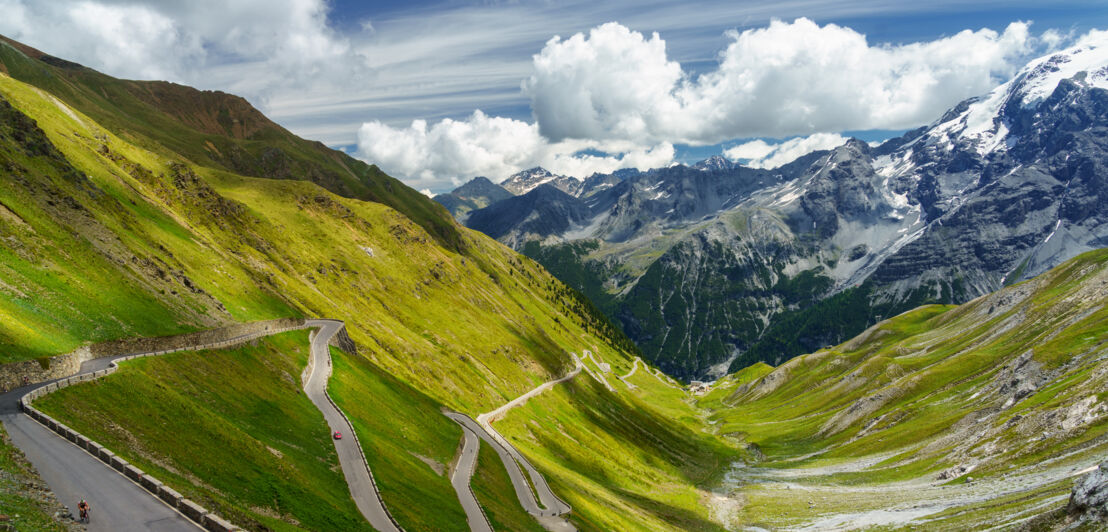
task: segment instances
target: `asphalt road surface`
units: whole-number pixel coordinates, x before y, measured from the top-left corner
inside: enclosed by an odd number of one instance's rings
[[[20,413],[7,413],[0,416],[5,428],[16,446],[20,448],[61,502],[76,515],[78,502],[84,497],[91,506],[89,531],[197,531],[201,528],[136,484],[74,444],[60,437],[28,416]]]
[[[388,532],[399,532],[387,513],[365,463],[362,450],[353,436],[354,432],[344,416],[332,405],[325,395],[327,383],[332,371],[331,360],[328,344],[332,336],[343,327],[343,322],[327,320],[308,320],[308,327],[319,327],[319,332],[315,336],[311,344],[312,370],[305,386],[305,391],[309,398],[323,414],[331,432],[338,431],[344,436],[342,440],[333,440],[350,492],[359,510],[375,529]]]
[[[91,506],[89,531],[197,531],[200,527],[139,486],[96,458],[19,411],[18,401],[24,394],[55,381],[51,380],[22,387],[0,395],[0,419],[16,446],[21,449],[59,500],[77,514],[77,503],[84,497]],[[126,355],[92,360],[83,363],[78,374],[91,373],[108,367],[109,362]]]
[[[16,446],[22,450],[60,501],[76,513],[76,505],[84,497],[91,505],[89,531],[197,531],[200,527],[138,485],[72,443],[56,434],[19,411],[18,401],[24,394],[55,381],[47,381],[22,387],[0,395],[0,419]],[[312,343],[313,370],[305,387],[306,394],[323,414],[332,431],[341,431],[345,438],[334,442],[352,496],[361,512],[376,529],[388,532],[400,532],[389,518],[368,471],[360,448],[353,437],[353,429],[325,396],[326,384],[332,370],[328,343],[331,337],[344,326],[342,322],[330,320],[308,320],[308,326],[321,328]],[[84,361],[78,374],[91,373],[108,367],[111,362],[127,354]],[[241,338],[266,335],[250,334]]]
[[[480,445],[478,437],[473,431],[463,424],[463,446],[461,456],[451,478],[451,482],[459,500],[467,516],[467,521],[472,532],[493,532],[478,502],[475,498],[470,488],[471,479],[474,473]]]
[[[569,512],[571,508],[555,496],[543,476],[511,445],[504,445],[477,422],[463,414],[451,412],[445,414],[459,424],[466,430],[470,431],[486,442],[496,451],[508,474],[517,497],[523,509],[537,519],[547,530],[576,530],[569,522],[559,517]],[[542,501],[542,506],[524,476],[520,463],[528,470],[532,482]],[[467,438],[463,445],[477,447],[477,442]],[[464,446],[463,457],[467,454]],[[467,509],[467,516],[471,515]]]

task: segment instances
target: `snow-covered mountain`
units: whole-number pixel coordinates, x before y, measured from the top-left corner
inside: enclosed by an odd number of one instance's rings
[[[740,165],[720,155],[716,155],[694,164],[691,168],[704,171],[722,171],[731,170]]]
[[[514,195],[522,195],[544,184],[550,184],[567,193],[573,195],[580,186],[581,180],[573,177],[554,174],[541,167],[536,167],[511,175],[499,185]]]
[[[718,156],[695,165],[658,169],[605,179],[606,186],[581,196],[580,186],[561,189],[581,205],[558,195],[561,208],[544,210],[540,224],[534,216],[542,201],[515,202],[511,216],[495,215],[507,202],[489,205],[481,217],[498,220],[497,236],[534,256],[563,279],[576,285],[608,312],[656,363],[676,375],[704,377],[758,360],[773,362],[849,337],[874,321],[924,302],[961,302],[1042,272],[1082,252],[1108,244],[1108,36],[1031,61],[1010,80],[987,95],[960,103],[934,123],[874,147],[855,140],[828,152],[817,152],[774,170],[746,169]],[[557,177],[535,172],[519,182],[551,182]]]

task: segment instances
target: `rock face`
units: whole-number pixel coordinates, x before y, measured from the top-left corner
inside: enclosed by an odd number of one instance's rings
[[[927,302],[959,303],[1033,276],[1083,252],[1108,245],[1108,38],[1031,61],[1011,80],[987,95],[962,102],[934,123],[874,147],[855,139],[830,151],[812,153],[777,170],[748,169],[718,157],[690,165],[588,179],[604,187],[563,187],[552,209],[537,202],[503,202],[487,206],[481,220],[496,219],[496,224],[470,225],[521,249],[527,241],[541,240],[542,250],[528,245],[527,251],[577,288],[603,286],[606,294],[597,302],[663,370],[685,378],[709,378],[762,360],[776,365],[791,356],[843,341],[883,318]],[[590,254],[574,254],[580,265],[572,269],[556,248],[584,240],[597,244]],[[516,182],[553,181],[554,177],[535,169]],[[576,196],[584,208],[566,199]]]
[[[738,167],[739,165],[721,156],[717,155],[708,158],[693,165],[692,168],[704,171],[724,171],[733,169]]]
[[[510,198],[499,203],[495,209],[487,208],[472,212],[467,221],[468,226],[511,244],[519,244],[529,238],[541,238],[549,235],[565,233],[588,219],[588,209],[581,200],[567,194],[551,184],[543,184],[523,195]]]
[[[1076,515],[1103,521],[1108,519],[1108,462],[1103,462],[1096,470],[1085,475],[1076,483],[1072,491],[1067,509],[1071,515]]]

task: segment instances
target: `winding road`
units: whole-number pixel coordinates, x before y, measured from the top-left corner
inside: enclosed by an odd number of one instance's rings
[[[0,396],[0,419],[13,442],[22,451],[60,501],[74,511],[80,499],[85,498],[92,507],[89,531],[183,531],[194,532],[202,528],[152,494],[73,443],[59,436],[28,416],[19,412],[18,401],[24,394],[55,381],[47,381],[15,389]],[[95,360],[82,364],[79,374],[91,373],[106,367],[110,361],[126,355]]]
[[[630,371],[626,374],[622,376],[616,376],[630,389],[635,389],[638,387],[631,383],[626,380],[635,374],[641,362],[640,358],[636,357],[634,360],[633,365]]]
[[[575,368],[563,377],[544,383],[492,411],[479,415],[476,420],[457,412],[443,412],[464,429],[462,457],[451,481],[465,510],[472,530],[486,530],[473,526],[479,517],[484,517],[469,488],[473,469],[461,466],[471,454],[474,461],[479,445],[478,438],[487,442],[497,453],[508,474],[517,497],[524,510],[536,518],[546,529],[554,531],[572,531],[576,528],[561,516],[570,512],[571,507],[555,495],[543,475],[513,446],[491,426],[491,422],[503,416],[508,411],[523,404],[528,400],[560,383],[574,378],[586,367],[578,356],[574,355]],[[465,478],[459,479],[457,475],[458,471],[465,471]],[[530,484],[522,471],[526,470]]]
[[[581,366],[591,377],[611,392],[615,392],[614,389],[601,374],[594,372],[586,365],[582,363]],[[588,350],[584,350],[582,359],[591,359],[601,372],[610,372],[610,364],[600,362],[599,359],[594,356],[592,352]]]
[[[62,503],[74,510],[81,497],[87,499],[93,507],[89,531],[119,531],[194,532],[202,528],[149,492],[73,443],[59,436],[19,410],[19,400],[29,392],[62,379],[56,379],[24,386],[0,395],[0,419],[13,442],[22,451]],[[339,430],[347,437],[334,441],[341,466],[352,496],[359,510],[376,529],[388,532],[401,532],[384,507],[352,427],[326,394],[326,387],[332,368],[328,345],[331,338],[344,327],[343,322],[335,320],[307,320],[306,327],[319,329],[312,339],[310,369],[303,388],[309,398],[321,412],[332,431]],[[76,375],[88,374],[107,368],[111,363],[134,354],[130,353],[85,361]],[[227,341],[232,343],[270,335],[285,331],[273,331],[243,335]],[[202,345],[186,349],[198,350],[207,348]]]
[[[304,388],[309,398],[322,413],[332,432],[339,431],[345,436],[340,440],[333,440],[343,473],[347,481],[350,492],[359,510],[375,529],[387,532],[400,532],[399,528],[389,515],[381,499],[360,445],[348,420],[331,401],[326,392],[327,382],[333,370],[328,346],[330,339],[344,326],[342,321],[324,320],[308,320],[307,326],[320,328],[311,343],[311,370]]]
[[[467,516],[467,521],[472,532],[493,532],[492,527],[475,497],[470,486],[470,481],[475,471],[479,448],[479,442],[478,437],[474,431],[463,423],[459,422],[462,426],[463,434],[463,444],[461,456],[451,476],[451,483]],[[454,416],[459,414],[443,412],[449,417],[458,421]]]
[[[200,527],[129,479],[120,474],[73,443],[60,437],[28,416],[20,414],[5,414],[0,417],[14,444],[21,449],[59,500],[74,512],[81,497],[87,499],[92,506],[90,531],[182,531],[196,532]]]
[[[22,387],[0,395],[0,419],[16,446],[22,450],[62,503],[73,508],[83,496],[93,505],[93,519],[88,529],[94,531],[196,531],[199,526],[140,486],[80,448],[19,411],[19,399],[29,392],[56,381],[47,381]],[[576,530],[563,516],[572,508],[554,494],[543,475],[490,424],[494,421],[557,384],[575,378],[583,369],[598,377],[574,354],[575,368],[563,377],[544,383],[501,406],[474,419],[456,412],[443,412],[463,428],[462,455],[451,477],[451,482],[466,513],[470,529],[476,532],[492,532],[492,528],[471,490],[470,483],[475,470],[480,440],[486,441],[503,462],[521,506],[549,530]],[[304,392],[323,415],[331,431],[340,431],[345,438],[333,442],[352,497],[360,511],[374,528],[387,532],[402,532],[385,507],[352,425],[327,394],[327,383],[332,373],[332,363],[328,344],[345,325],[338,320],[307,320],[304,326],[318,329],[311,339],[310,359],[304,380]],[[77,375],[94,373],[131,353],[85,361]],[[282,331],[274,331],[235,337],[231,342],[265,336]],[[631,376],[641,361],[637,360],[631,372],[620,379]],[[195,346],[187,349],[198,350],[207,346]]]
[[[635,357],[632,369],[626,374],[622,376],[618,376],[628,387],[633,389],[637,387],[625,380],[632,376],[637,370],[640,364],[642,365],[645,371],[653,376],[663,384],[672,388],[680,389],[681,387],[673,383],[671,379],[663,374],[660,370],[653,371],[642,361],[640,357]]]

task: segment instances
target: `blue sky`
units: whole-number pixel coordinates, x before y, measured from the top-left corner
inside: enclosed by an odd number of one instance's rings
[[[120,77],[164,79],[241,94],[288,129],[375,162],[417,188],[441,192],[478,173],[500,180],[514,168],[541,162],[575,174],[621,166],[701,159],[759,137],[771,142],[819,133],[852,134],[874,141],[933,120],[946,107],[998,84],[1029,58],[1108,25],[1108,3],[1101,1],[1046,2],[884,1],[822,1],[814,0],[701,2],[625,1],[461,1],[243,0],[190,2],[101,0],[0,0],[0,33]],[[897,77],[908,71],[937,83],[926,95],[891,96],[888,105],[855,109],[870,118],[853,120],[842,114],[860,104],[830,93],[817,98],[818,84],[777,100],[765,92],[783,90],[764,78],[746,95],[742,86],[758,65],[744,64],[742,58],[792,47],[790,34],[818,49],[822,39],[862,59],[888,62],[880,72],[849,64],[868,84],[882,84],[885,93],[904,90]],[[962,42],[991,51],[953,74],[930,58]],[[731,92],[760,106],[799,106],[807,114],[789,121],[727,100]],[[812,56],[778,66],[786,77],[811,66]],[[796,83],[813,83],[835,66],[825,64]],[[588,62],[594,52],[616,62],[610,66]],[[1008,27],[1019,20],[1032,23],[1025,31]],[[775,31],[764,31],[774,18],[785,23]],[[628,87],[651,87],[651,94],[637,94]],[[539,68],[536,54],[556,62]],[[625,57],[636,66],[620,72]],[[930,45],[929,52],[914,51],[913,45]],[[613,97],[588,98],[600,91]],[[956,39],[966,29],[977,33]],[[849,44],[864,35],[864,45]],[[801,16],[811,24],[793,24]],[[834,82],[849,86],[849,77]]]

